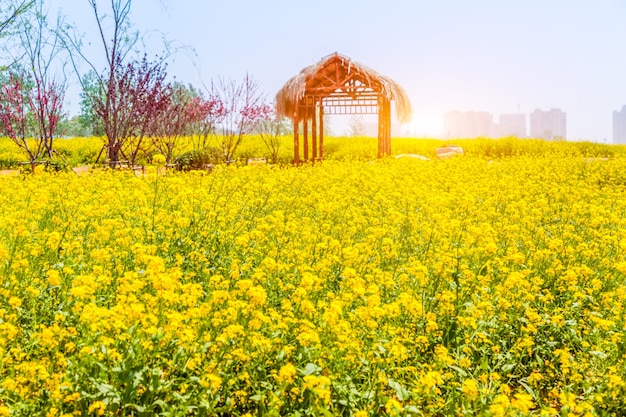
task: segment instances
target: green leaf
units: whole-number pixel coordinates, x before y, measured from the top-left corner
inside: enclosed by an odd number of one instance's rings
[[[509,372],[514,369],[517,365],[516,363],[507,363],[509,364],[504,364],[501,368],[502,371],[505,372]]]
[[[113,386],[108,384],[102,383],[101,383],[97,385],[97,387],[98,391],[105,395],[107,395],[111,392],[115,390]]]
[[[308,363],[305,368],[301,371],[302,376],[311,375],[317,372],[322,369],[320,367],[312,363]]]
[[[467,372],[463,369],[455,365],[449,365],[449,369],[450,368],[458,372],[459,375],[464,378],[467,376]]]
[[[591,354],[598,357],[602,359],[606,359],[608,356],[607,354],[601,351],[597,351],[593,350],[595,351],[590,351],[590,355]]]
[[[261,402],[265,397],[266,396],[259,394],[257,394],[250,397],[251,400],[257,403]]]
[[[145,407],[141,406],[137,404],[126,404],[125,408],[129,409],[133,409],[140,413],[146,411]]]
[[[519,382],[526,390],[536,401],[537,397],[533,389],[527,384],[523,381],[520,380]]]
[[[402,401],[408,400],[410,396],[410,392],[398,382],[390,378],[388,380],[388,384],[390,388],[394,389],[399,400]]]

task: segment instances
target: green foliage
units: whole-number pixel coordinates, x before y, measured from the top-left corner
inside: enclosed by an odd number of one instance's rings
[[[83,90],[80,94],[80,104],[81,112],[77,119],[80,126],[85,133],[84,136],[104,136],[104,130],[101,118],[97,116],[93,106],[93,101],[94,97],[99,97],[104,95],[97,75],[95,72],[91,71],[84,76],[82,80]]]
[[[222,153],[220,148],[210,148],[187,151],[175,159],[175,163],[178,169],[183,171],[205,169],[207,165],[214,165],[219,163],[222,159]]]
[[[391,140],[393,155],[406,154],[417,154],[433,159],[437,159],[436,148],[447,145],[457,145],[463,147],[465,155],[476,156],[491,160],[505,159],[517,156],[578,156],[584,158],[612,158],[626,155],[626,146],[601,144],[589,142],[552,142],[539,139],[520,139],[514,138],[492,139],[466,139],[445,141],[436,139],[396,138]],[[324,137],[324,160],[373,160],[377,158],[377,139],[369,137]],[[243,142],[234,157],[243,165],[248,158],[264,157],[270,162],[276,157],[275,163],[281,165],[290,164],[293,159],[293,137],[289,135],[276,136],[276,154],[270,151],[259,135],[248,135]],[[104,141],[102,137],[76,137],[65,139],[56,139],[54,150],[64,158],[70,166],[93,164],[102,148]],[[180,153],[174,156],[174,163],[178,164],[182,170],[202,169],[205,164],[223,164],[223,155],[215,140],[209,143],[213,145],[194,151],[194,137],[183,137],[180,142]],[[25,161],[24,156],[8,138],[0,138],[0,169],[16,168],[18,162]],[[148,164],[152,156],[159,151],[152,147],[145,150],[138,160],[142,164]],[[310,148],[309,159],[313,155]],[[302,142],[300,146],[302,153]]]

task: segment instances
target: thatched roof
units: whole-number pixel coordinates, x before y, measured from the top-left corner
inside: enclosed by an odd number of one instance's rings
[[[363,91],[374,91],[389,101],[395,102],[397,118],[401,122],[409,122],[411,114],[411,106],[410,101],[405,91],[399,84],[387,77],[345,56],[335,53],[314,64],[305,68],[297,75],[291,78],[279,91],[276,96],[276,103],[277,113],[281,116],[293,118],[296,105],[304,98],[305,94],[313,94],[324,97],[329,96],[338,91],[351,88],[356,95]]]

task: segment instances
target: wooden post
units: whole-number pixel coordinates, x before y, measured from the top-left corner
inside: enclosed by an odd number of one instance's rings
[[[324,153],[324,118],[323,103],[324,102],[320,101],[320,105],[319,120],[320,124],[319,139],[319,159],[323,161]]]
[[[305,162],[308,161],[309,157],[308,138],[308,129],[309,121],[308,119],[309,115],[309,111],[308,107],[304,109],[303,128],[303,158]]]
[[[390,155],[391,151],[390,132],[391,134],[391,123],[390,104],[389,100],[384,100],[384,104],[385,124],[384,123],[385,128],[384,135],[385,133],[384,150],[385,155]]]
[[[384,103],[385,111],[385,155],[391,155],[391,108],[389,100],[385,100],[385,105]]]
[[[383,98],[379,98],[378,103],[378,157],[381,158],[382,156],[391,154],[391,142],[390,138],[391,132],[391,122],[390,101]]]
[[[384,107],[383,103],[384,103],[383,99],[379,96],[378,103],[378,158],[381,158],[384,152],[384,119],[385,121],[384,112]]]
[[[317,100],[315,100],[314,103],[313,107],[312,128],[312,159],[314,163],[317,159],[318,152],[317,149]]]
[[[299,161],[299,121],[298,110],[296,106],[296,110],[294,113],[294,156],[293,163],[298,165]]]

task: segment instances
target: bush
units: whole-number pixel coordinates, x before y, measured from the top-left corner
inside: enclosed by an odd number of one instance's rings
[[[208,165],[214,165],[219,163],[222,158],[222,153],[219,148],[212,147],[198,150],[192,150],[182,154],[173,161],[177,165],[177,169],[183,171],[204,169]]]

